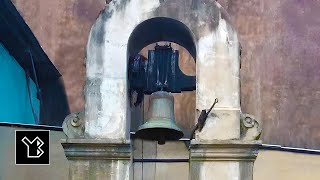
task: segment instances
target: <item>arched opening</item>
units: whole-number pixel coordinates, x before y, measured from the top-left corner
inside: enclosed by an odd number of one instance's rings
[[[187,26],[181,22],[174,19],[162,17],[155,18],[149,19],[141,23],[134,29],[129,38],[128,45],[127,56],[134,56],[140,52],[143,48],[150,44],[162,41],[173,42],[178,44],[182,46],[190,53],[192,57],[196,60],[196,46],[194,41],[193,34]]]
[[[147,57],[148,50],[154,49],[156,43],[163,45],[171,43],[174,50],[179,50],[179,67],[184,74],[195,76],[196,47],[192,33],[187,26],[179,21],[169,18],[159,17],[146,20],[140,24],[135,28],[130,36],[128,43],[127,55],[128,59],[139,54],[145,57]],[[175,119],[177,123],[182,129],[184,133],[184,137],[189,137],[191,130],[194,126],[195,91],[187,91],[179,93],[174,93],[175,101]],[[143,124],[146,117],[149,105],[149,96],[146,94],[141,106],[131,106],[131,131],[135,132],[141,124]],[[137,100],[137,94],[129,98]]]

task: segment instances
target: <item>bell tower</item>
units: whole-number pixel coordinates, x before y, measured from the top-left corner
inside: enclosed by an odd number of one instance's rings
[[[130,123],[135,120],[131,115],[133,105],[130,95],[132,91],[139,91],[142,95],[151,94],[152,101],[149,111],[151,115],[146,124],[141,125],[135,134],[138,138],[155,140],[162,144],[169,140],[176,140],[182,137],[181,130],[175,123],[172,113],[173,99],[171,93],[178,93],[184,91],[196,91],[196,103],[194,124],[198,124],[202,127],[196,130],[190,142],[190,176],[192,180],[212,179],[231,180],[235,179],[248,180],[252,179],[254,161],[257,155],[261,142],[256,140],[262,129],[255,129],[257,122],[253,117],[241,113],[240,100],[240,48],[237,35],[226,12],[216,1],[208,0],[117,0],[109,3],[106,9],[102,11],[91,29],[86,50],[86,66],[85,107],[84,112],[68,116],[64,123],[64,131],[68,137],[62,144],[65,150],[66,156],[70,162],[70,179],[119,179],[123,180],[132,179],[132,152],[130,134]],[[178,53],[168,45],[164,46],[157,46],[144,57],[139,56],[140,50],[146,46],[160,41],[174,42],[184,47],[196,61],[196,76],[187,76],[181,72],[176,62]],[[217,98],[219,103],[212,105]]]

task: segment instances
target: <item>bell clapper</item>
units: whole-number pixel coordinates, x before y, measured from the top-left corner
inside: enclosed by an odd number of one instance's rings
[[[160,145],[164,145],[165,144],[165,140],[164,136],[161,136],[159,140],[158,141],[159,146]]]

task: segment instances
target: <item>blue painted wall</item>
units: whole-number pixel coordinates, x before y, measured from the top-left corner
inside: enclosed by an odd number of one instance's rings
[[[38,119],[39,117],[40,107],[40,103],[36,95],[37,91],[35,83],[29,78],[31,94],[31,102],[28,91],[26,75],[24,70],[9,53],[5,47],[0,43],[0,122],[20,123],[29,124],[35,124],[36,121],[33,114],[32,109],[31,103],[33,104],[35,114]]]

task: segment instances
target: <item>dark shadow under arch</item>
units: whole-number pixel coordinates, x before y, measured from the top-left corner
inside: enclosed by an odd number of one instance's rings
[[[190,29],[186,25],[181,22],[174,19],[163,17],[155,17],[157,18],[152,18],[145,21],[141,23],[134,29],[129,38],[128,45],[127,55],[132,57],[136,55],[147,45],[161,41],[167,41],[176,43],[182,46],[190,53],[194,60],[196,60],[196,47],[192,33]]]

